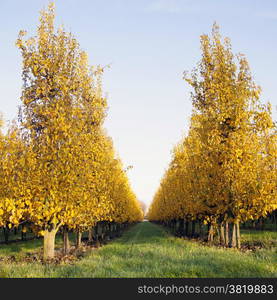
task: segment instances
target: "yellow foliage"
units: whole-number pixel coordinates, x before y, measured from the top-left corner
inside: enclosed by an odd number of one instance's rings
[[[202,60],[189,78],[186,72],[185,80],[190,84],[193,89],[192,98],[193,112],[189,134],[175,147],[170,165],[161,181],[160,186],[155,195],[147,216],[152,220],[186,219],[190,220],[199,219],[204,222],[225,221],[256,219],[271,211],[276,207],[277,185],[277,142],[276,128],[271,117],[270,105],[262,105],[259,100],[260,88],[253,83],[248,63],[245,57],[241,55],[237,56],[237,64],[231,50],[230,40],[226,39],[222,43],[217,24],[213,28],[211,40],[207,35],[201,36]]]

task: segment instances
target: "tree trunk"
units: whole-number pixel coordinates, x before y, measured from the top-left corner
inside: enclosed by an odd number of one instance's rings
[[[22,231],[21,232],[21,240],[24,241],[26,240],[26,233]]]
[[[99,243],[102,241],[102,225],[100,221],[97,225],[97,239]],[[118,233],[120,235],[121,228],[119,224],[119,228]]]
[[[114,225],[112,222],[110,225],[110,236],[112,240],[114,237]]]
[[[104,232],[104,237],[105,241],[109,240],[110,238],[109,234],[110,230],[108,222],[105,223]]]
[[[185,223],[185,236],[188,236],[189,232],[189,223],[187,220]]]
[[[208,242],[211,242],[212,244],[214,237],[214,227],[211,223],[209,227],[208,238]]]
[[[256,227],[256,221],[254,220],[253,219],[252,224],[253,229],[257,228]]]
[[[104,221],[102,224],[102,228],[101,233],[102,241],[105,241],[106,236],[105,232],[106,234],[106,225]]]
[[[236,226],[236,244],[238,249],[242,248],[241,247],[240,234],[240,226],[239,221],[237,221]]]
[[[223,222],[221,222],[220,225],[220,243],[223,247],[225,244],[225,230]]]
[[[98,224],[97,222],[94,228],[95,240],[96,241],[98,241]],[[117,235],[117,230],[118,230],[117,226],[115,226],[116,233]]]
[[[215,231],[217,235],[218,242],[220,242],[220,225],[219,227],[217,223],[215,227],[216,228]]]
[[[191,232],[191,237],[195,237],[195,222],[194,219],[192,222],[192,226],[191,229],[192,227]]]
[[[55,240],[56,232],[57,234],[57,229],[52,229],[51,231],[47,230],[44,231],[44,239],[43,246],[44,250],[43,257],[44,261],[49,259],[53,259],[54,257]]]
[[[201,221],[199,221],[199,235],[202,240],[203,237],[203,225]]]
[[[9,238],[9,232],[11,230],[7,227],[3,227],[4,235],[5,243],[8,244]]]
[[[95,246],[98,247],[100,246],[99,237],[99,223],[96,223],[95,228],[94,226],[95,238]],[[118,224],[115,224],[115,234],[116,238],[119,234],[118,231],[119,233],[119,228]]]
[[[236,235],[237,237],[236,232],[236,227],[237,227],[235,222],[234,221],[232,228],[232,241],[231,245],[233,249],[234,248],[237,246],[237,240]]]
[[[175,220],[174,229],[174,235],[178,235],[179,227],[179,220]]]
[[[180,219],[178,232],[179,234],[179,236],[183,236],[184,234],[184,219]]]
[[[229,225],[228,221],[226,221],[225,226],[225,246],[228,247],[229,245]]]
[[[79,249],[81,247],[81,243],[82,233],[78,228],[76,236],[76,249]]]
[[[211,225],[209,222],[207,225],[207,240],[209,243],[210,235],[210,229]]]
[[[68,230],[68,228],[66,227],[64,227],[63,234],[63,251],[64,255],[67,255],[69,253],[70,245]]]
[[[113,237],[113,224],[111,223],[109,223],[109,235],[110,241]]]
[[[93,230],[91,226],[88,231],[88,243],[92,243],[93,237]]]
[[[111,227],[109,223],[107,221],[105,229],[105,240],[110,240],[111,238]]]

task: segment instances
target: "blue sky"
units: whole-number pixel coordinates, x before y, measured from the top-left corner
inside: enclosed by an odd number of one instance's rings
[[[200,58],[199,36],[204,33],[210,33],[214,20],[220,25],[222,35],[231,37],[234,52],[244,53],[248,59],[255,81],[263,88],[262,100],[272,102],[274,119],[277,120],[277,99],[275,91],[277,84],[277,1],[273,0],[150,0],[56,0],[56,25],[64,24],[65,28],[74,33],[82,48],[88,53],[91,64],[111,65],[104,77],[104,89],[108,97],[109,106],[108,117],[105,124],[109,134],[113,138],[115,147],[125,166],[132,164],[133,168],[128,172],[132,186],[139,199],[149,204],[158,185],[161,177],[170,160],[170,153],[174,145],[187,131],[191,111],[190,90],[188,86],[182,79],[183,71],[192,69]],[[38,21],[39,11],[48,4],[49,0],[0,0],[0,109],[6,121],[16,117],[22,83],[21,78],[21,56],[14,44],[19,30],[24,29],[34,35]]]

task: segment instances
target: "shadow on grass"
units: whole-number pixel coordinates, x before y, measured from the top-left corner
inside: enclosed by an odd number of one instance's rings
[[[19,253],[17,254],[24,252],[33,252],[38,250],[42,245],[42,239],[32,239],[34,240],[16,242],[5,245],[1,245],[0,250],[0,256],[4,255],[8,255],[12,253],[14,254]]]
[[[30,252],[36,252],[40,251],[43,245],[43,237],[36,237],[31,239],[22,241],[23,240],[11,241],[7,244],[1,244],[0,247],[0,256],[14,254],[22,254]],[[62,234],[57,234],[55,241],[55,248],[57,249],[61,247],[62,247]],[[69,236],[70,242],[73,244],[75,240],[75,234],[70,232]]]

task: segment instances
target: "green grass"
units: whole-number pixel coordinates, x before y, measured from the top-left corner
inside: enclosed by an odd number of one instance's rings
[[[262,232],[242,231],[242,240],[247,241],[264,240],[266,247],[255,251],[241,252],[237,250],[206,246],[194,241],[186,240],[169,235],[162,227],[148,222],[144,222],[136,225],[125,232],[123,236],[98,249],[87,252],[84,258],[70,265],[43,265],[39,263],[29,263],[17,261],[12,263],[0,262],[0,277],[116,277],[211,277],[277,277],[277,255],[269,240],[276,241],[276,232]],[[0,245],[0,257],[12,253],[19,256],[27,252],[36,252],[41,246],[42,240],[35,240],[22,243],[17,243],[4,246]],[[58,238],[57,245],[61,244],[62,239]]]
[[[7,258],[12,257],[12,260],[20,262],[27,255],[37,254],[38,253],[42,253],[43,249],[43,239],[41,238],[37,238],[30,240],[26,241],[12,242],[6,245],[7,244],[1,244],[0,247],[0,269],[1,267],[1,260],[5,260]],[[62,237],[61,235],[57,235],[56,240],[56,248],[61,248],[62,246]],[[70,241],[74,244],[75,235],[73,234],[69,234]]]
[[[255,244],[255,242],[259,242],[261,243],[263,247],[267,247],[276,246],[277,244],[277,231],[267,231],[255,230],[241,229],[242,238],[242,242],[246,242]]]

